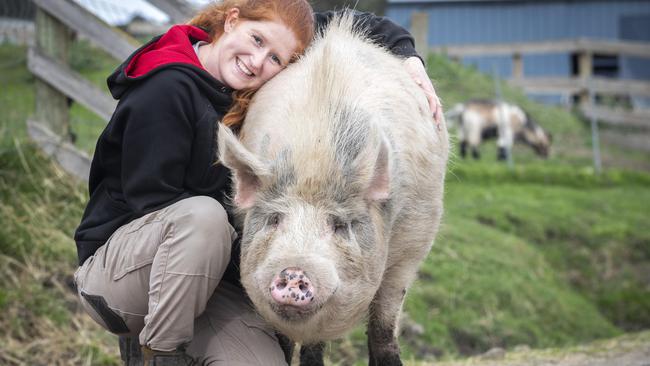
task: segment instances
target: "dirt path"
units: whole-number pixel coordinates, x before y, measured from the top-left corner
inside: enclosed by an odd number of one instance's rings
[[[494,349],[481,356],[459,361],[438,362],[431,364],[417,364],[421,366],[427,365],[444,366],[650,366],[650,331],[628,334],[611,340],[599,341],[586,345],[564,349],[530,350],[521,349],[509,352],[498,349]]]

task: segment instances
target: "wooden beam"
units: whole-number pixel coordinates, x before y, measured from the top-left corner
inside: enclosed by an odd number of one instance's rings
[[[82,34],[99,47],[103,49],[118,60],[124,60],[138,47],[140,43],[125,33],[105,23],[79,5],[70,0],[32,0],[37,6],[59,20],[64,24],[78,33]]]
[[[87,181],[89,176],[91,161],[90,157],[85,153],[76,149],[73,145],[63,139],[47,128],[45,123],[34,120],[27,120],[28,134],[33,141],[38,145],[41,150],[49,156],[53,157],[65,171],[83,181]]]
[[[601,131],[601,139],[607,144],[614,144],[629,149],[650,152],[650,134],[648,130],[644,131],[624,132],[617,130],[611,129],[609,130]]]
[[[62,136],[70,136],[69,124],[68,98],[50,85],[38,79],[35,84],[35,92],[36,96],[35,100],[36,108],[35,112],[36,118],[45,121],[49,122],[49,128]],[[38,8],[36,14],[36,46],[40,49],[43,54],[47,54],[51,59],[55,59],[62,63],[67,63],[72,34],[71,34],[66,26],[57,19]]]
[[[172,23],[177,24],[181,24],[185,23],[189,20],[194,16],[196,11],[186,2],[181,1],[177,0],[148,0],[148,2],[155,6],[169,16]]]
[[[513,78],[518,79],[520,79],[524,77],[524,72],[523,59],[521,54],[519,53],[515,53],[512,57],[512,74]]]
[[[520,87],[527,92],[534,93],[541,93],[570,95],[578,93],[582,88],[576,79],[568,78],[537,77],[523,78],[513,78],[508,80],[512,86]]]
[[[591,53],[586,51],[583,51],[578,54],[578,78],[585,82],[592,77],[593,67],[593,57]],[[582,89],[578,94],[578,103],[581,107],[590,103],[591,103],[590,89]]]
[[[650,82],[646,81],[616,79],[612,79],[599,77],[592,77],[591,79],[584,81],[583,87],[591,89],[598,94],[617,94],[650,97]]]
[[[95,113],[106,121],[109,120],[115,108],[117,103],[114,99],[65,65],[61,64],[42,54],[36,48],[30,48],[28,52],[28,69],[36,76],[40,79],[46,82],[53,88],[78,102]],[[68,107],[66,102],[65,109]]]
[[[540,93],[577,94],[583,90],[592,89],[596,94],[613,95],[623,95],[646,96],[650,97],[650,82],[644,81],[614,79],[599,77],[593,77],[589,79],[552,77],[533,77],[529,78],[513,78],[509,80],[509,84],[523,88],[526,92]]]
[[[598,40],[585,38],[581,38],[577,40],[578,45],[577,50],[590,52],[600,54],[620,55],[641,57],[642,58],[650,58],[650,43],[646,42],[630,41],[618,40],[614,41],[606,40]]]
[[[459,57],[476,56],[501,55],[547,53],[564,53],[585,52],[643,57],[644,58],[650,58],[650,43],[646,42],[616,41],[584,39],[574,39],[572,40],[562,40],[531,42],[507,43],[479,44],[437,46],[429,48],[431,52],[442,53],[452,56]]]
[[[587,118],[595,118],[600,122],[601,122],[613,125],[620,125],[633,127],[650,128],[650,113],[645,112],[635,112],[619,109],[615,109],[590,105],[585,105],[580,108]]]

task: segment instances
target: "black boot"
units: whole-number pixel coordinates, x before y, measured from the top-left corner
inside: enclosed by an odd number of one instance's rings
[[[143,364],[145,366],[194,366],[199,364],[194,358],[187,354],[183,348],[180,348],[174,351],[156,351],[146,346],[142,346]]]
[[[119,336],[119,346],[120,350],[121,358],[123,362],[124,366],[143,366],[143,361],[141,348],[138,337],[133,337]]]

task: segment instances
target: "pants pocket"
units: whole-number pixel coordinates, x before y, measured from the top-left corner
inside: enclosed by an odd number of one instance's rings
[[[114,235],[108,243],[109,253],[107,253],[107,263],[113,263],[115,267],[112,278],[115,282],[130,273],[152,264],[157,251],[163,239],[163,223],[160,221],[152,221],[154,222],[136,223],[140,225],[127,227]]]

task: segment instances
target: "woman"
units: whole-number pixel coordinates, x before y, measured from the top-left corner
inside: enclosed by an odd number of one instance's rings
[[[248,101],[256,90],[300,55],[309,44],[315,28],[321,28],[335,13],[313,14],[307,0],[225,0],[204,10],[186,25],[173,26],[165,35],[154,39],[131,55],[107,80],[111,93],[119,102],[110,122],[98,140],[89,176],[90,199],[75,235],[80,265],[75,277],[82,305],[95,321],[117,335],[138,336],[146,360],[152,364],[191,364],[199,359],[204,363],[283,365],[284,356],[273,333],[255,314],[238,282],[236,269],[228,268],[231,257],[237,261],[236,231],[231,224],[226,197],[231,185],[228,169],[215,163],[215,124],[219,120],[235,129],[242,123]],[[438,104],[421,62],[416,56],[410,34],[390,21],[367,14],[355,13],[357,24],[369,27],[370,34],[396,54],[407,58],[405,65],[420,82],[434,108]]]

